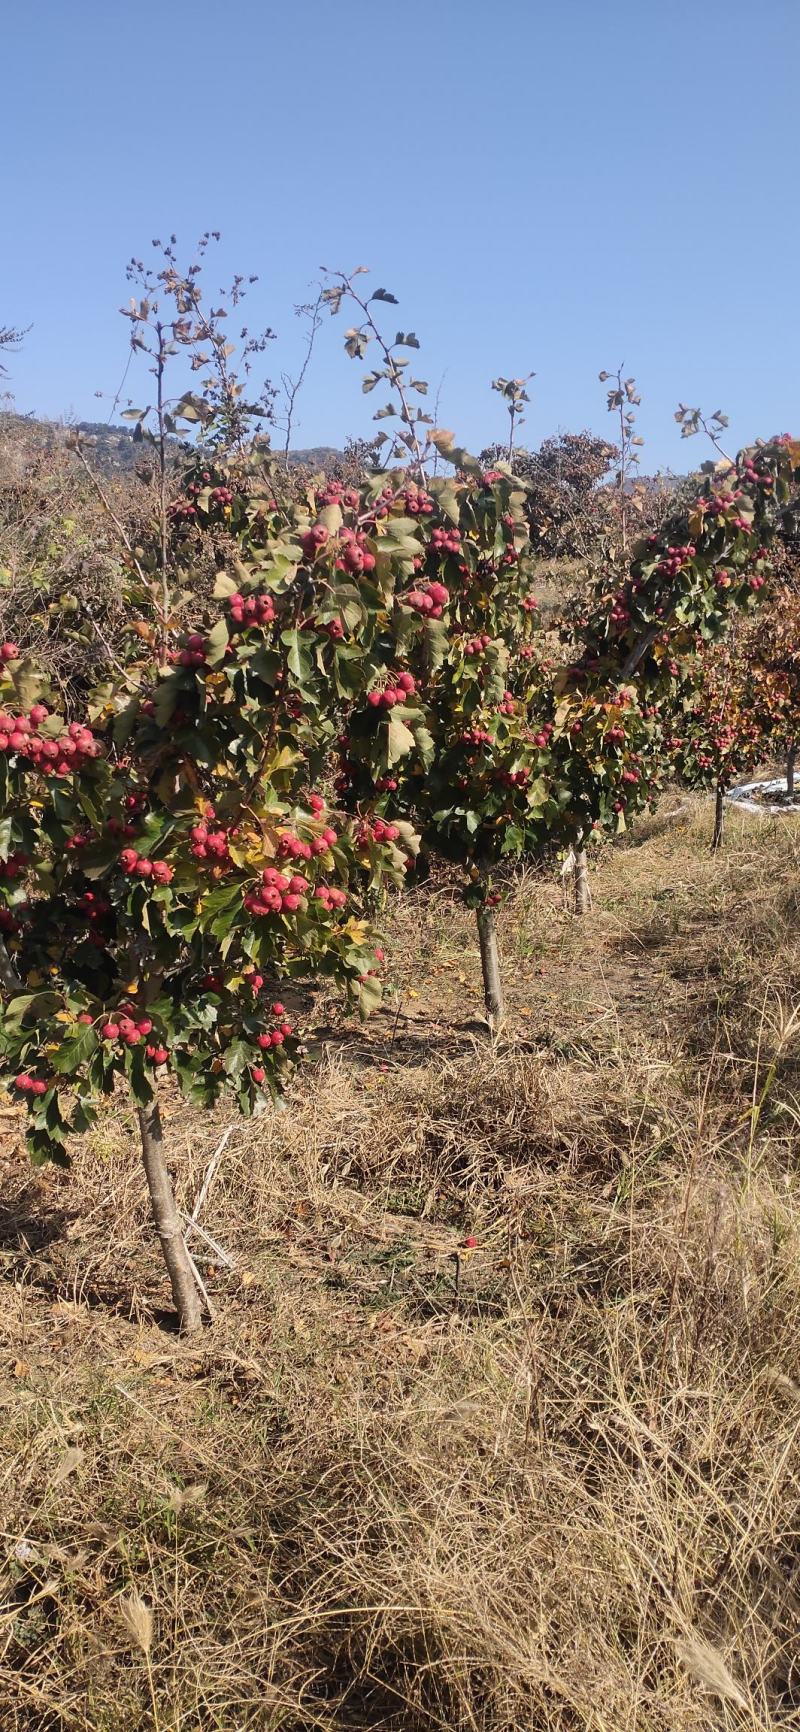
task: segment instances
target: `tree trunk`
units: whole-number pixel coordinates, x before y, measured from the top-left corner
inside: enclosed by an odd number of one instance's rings
[[[724,791],[720,783],[716,788],[714,829],[712,843],[712,852],[717,852],[723,840],[724,826]]]
[[[182,1332],[192,1333],[200,1329],[202,1321],[200,1297],[185,1244],[163,1148],[163,1132],[158,1102],[156,1098],[149,1106],[137,1108],[143,1160],[151,1201],[154,1220],[170,1279],[174,1302]]]
[[[787,794],[790,799],[794,799],[795,787],[795,777],[796,745],[793,743],[790,747],[787,754],[786,781],[787,779]]]
[[[504,1002],[497,939],[495,909],[484,905],[477,908],[477,918],[486,1011],[492,1035],[497,1036],[504,1018]]]
[[[588,861],[586,850],[581,847],[575,850],[575,911],[577,915],[584,915],[589,911],[591,904],[588,870]]]

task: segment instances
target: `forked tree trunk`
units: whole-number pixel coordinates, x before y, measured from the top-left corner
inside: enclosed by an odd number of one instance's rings
[[[504,1018],[504,1003],[497,938],[495,908],[484,905],[477,908],[477,918],[486,1012],[492,1035],[497,1036]]]
[[[712,841],[712,852],[717,852],[723,840],[724,828],[724,791],[721,784],[718,784],[716,789],[714,830]]]
[[[575,892],[575,911],[577,915],[584,915],[590,910],[591,900],[589,887],[588,860],[586,851],[583,847],[575,849],[575,866],[574,870]]]
[[[158,1102],[155,1098],[149,1106],[137,1108],[141,1140],[143,1162],[151,1200],[154,1221],[170,1279],[174,1303],[182,1333],[193,1333],[201,1328],[202,1318],[200,1297],[187,1251],[164,1153],[163,1132]]]
[[[789,798],[793,798],[795,790],[795,777],[796,745],[793,743],[790,747],[787,754],[786,779],[787,781],[787,794]]]

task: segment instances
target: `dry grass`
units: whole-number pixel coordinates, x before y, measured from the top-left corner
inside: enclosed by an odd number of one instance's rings
[[[503,919],[512,1013],[509,1041],[493,1053],[478,1029],[477,952],[469,922],[444,888],[402,905],[391,934],[399,999],[364,1035],[334,1029],[311,1091],[254,1126],[236,1126],[201,1218],[237,1264],[203,1263],[220,1315],[198,1345],[179,1343],[164,1327],[165,1285],[149,1233],[126,1115],[112,1116],[67,1177],[29,1172],[9,1141],[0,1218],[0,1511],[0,1726],[3,1732],[304,1732],[386,1727],[394,1732],[697,1732],[800,1727],[800,1181],[797,1170],[798,1076],[797,825],[734,819],[724,859],[713,864],[705,849],[708,813],[699,807],[671,823],[657,817],[634,844],[606,855],[593,882],[596,912],[588,927],[566,915],[552,881],[528,880]],[[192,1122],[175,1102],[172,1120],[182,1201],[189,1206],[225,1121]]]

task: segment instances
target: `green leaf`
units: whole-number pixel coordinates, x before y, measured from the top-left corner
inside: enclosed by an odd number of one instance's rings
[[[226,572],[220,572],[216,579],[213,590],[213,597],[216,599],[226,599],[238,591],[238,585],[234,579],[230,577]]]
[[[50,1057],[52,1069],[59,1074],[71,1074],[91,1058],[98,1045],[98,1036],[94,1027],[80,1024],[75,1034],[70,1034],[62,1043],[58,1051]]]
[[[152,1102],[155,1092],[146,1067],[145,1051],[143,1046],[126,1049],[124,1062],[131,1093],[138,1106],[146,1106]]]
[[[310,657],[297,629],[292,629],[281,634],[281,642],[288,647],[287,665],[289,670],[298,681],[302,682],[310,676],[312,666]]]
[[[371,976],[364,976],[358,981],[357,990],[357,1000],[360,1017],[364,1020],[376,1009],[381,1002],[383,994],[382,984],[379,978]]]
[[[227,622],[225,618],[221,617],[210,630],[207,636],[206,661],[209,666],[216,667],[224,658],[229,642],[229,635]]]
[[[388,722],[387,737],[387,766],[392,766],[414,749],[416,743],[414,734],[396,713],[391,715]]]

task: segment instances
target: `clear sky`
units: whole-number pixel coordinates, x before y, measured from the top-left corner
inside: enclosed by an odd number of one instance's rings
[[[531,444],[559,428],[610,431],[597,372],[623,361],[642,389],[643,469],[699,461],[698,443],[683,447],[671,416],[678,400],[729,412],[732,444],[800,425],[797,79],[800,60],[800,0],[279,0],[29,0],[9,8],[3,22],[3,219],[0,240],[0,322],[33,326],[9,371],[19,410],[105,420],[126,360],[125,264],[132,253],[147,257],[151,237],[175,231],[188,256],[200,231],[219,227],[224,238],[211,277],[220,283],[236,270],[260,273],[248,314],[279,333],[267,359],[273,375],[296,366],[301,334],[292,307],[306,299],[319,267],[364,264],[399,297],[398,322],[421,337],[420,372],[441,388],[440,420],[473,447],[503,434],[506,411],[488,386],[495,375],[537,372],[525,436]],[[341,352],[341,321],[326,323],[299,411],[297,444],[341,443],[346,435],[371,431],[372,397],[361,397],[359,367]],[[133,369],[127,385],[135,402],[147,396]]]

